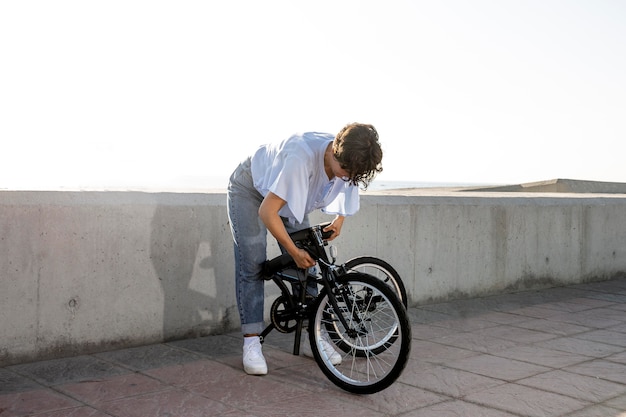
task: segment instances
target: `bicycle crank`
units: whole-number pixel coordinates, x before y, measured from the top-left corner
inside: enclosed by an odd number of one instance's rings
[[[270,312],[270,316],[272,323],[279,332],[284,333],[290,333],[296,330],[297,322],[297,311],[296,307],[290,306],[289,300],[285,297],[281,295],[272,304]]]

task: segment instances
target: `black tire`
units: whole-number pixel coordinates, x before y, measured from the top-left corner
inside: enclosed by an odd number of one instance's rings
[[[406,290],[402,280],[397,272],[391,265],[379,258],[368,256],[364,256],[351,259],[345,263],[346,268],[351,271],[359,272],[374,276],[389,286],[398,296],[406,309],[407,301]],[[349,343],[344,342],[339,338],[335,338],[336,347],[347,353],[352,348]],[[336,327],[337,322],[330,320],[327,323],[327,331],[332,335],[340,333]],[[389,344],[381,344],[377,349],[372,351],[376,354],[380,354]],[[368,351],[363,351],[361,354],[366,355]],[[395,339],[390,339],[392,344]]]
[[[363,256],[354,258],[346,262],[345,265],[348,270],[365,273],[376,277],[387,284],[395,291],[406,309],[408,306],[407,293],[403,282],[399,274],[390,264],[383,260],[375,257],[367,256]]]
[[[395,293],[377,278],[359,272],[351,272],[337,278],[338,287],[336,296],[339,309],[338,314],[332,306],[327,291],[323,290],[317,299],[309,324],[309,338],[314,357],[323,373],[337,386],[349,392],[360,394],[371,394],[387,388],[400,376],[408,361],[411,344],[411,327],[404,307]],[[341,364],[332,364],[330,353],[322,348],[322,339],[327,341],[326,346],[336,347],[338,343],[350,345],[348,351],[336,350],[342,357]],[[349,326],[346,330],[337,315],[342,313]],[[337,323],[330,327],[337,330],[328,333],[328,323],[329,319]]]

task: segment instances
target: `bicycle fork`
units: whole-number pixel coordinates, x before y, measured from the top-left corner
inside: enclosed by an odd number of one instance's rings
[[[342,314],[335,295],[335,289],[346,304],[346,309],[351,313],[352,323],[360,323],[361,319],[359,316],[358,309],[355,308],[355,301],[352,296],[349,286],[339,286],[335,279],[325,279],[324,283],[330,303],[337,317],[346,330],[346,333],[349,337],[354,338],[366,335],[367,332],[363,330],[363,326],[359,329],[349,324],[344,314]]]

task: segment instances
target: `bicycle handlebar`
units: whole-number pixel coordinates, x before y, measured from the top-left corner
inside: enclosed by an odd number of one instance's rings
[[[291,239],[296,243],[305,241],[311,238],[311,234],[315,232],[318,227],[320,231],[322,240],[326,240],[331,237],[333,233],[332,231],[324,232],[323,229],[330,225],[330,222],[325,222],[317,225],[294,232],[290,233]]]
[[[323,229],[330,225],[330,221],[313,226],[289,234],[291,238],[297,246],[305,250],[317,261],[317,257],[311,249],[312,247],[317,245],[316,240],[317,240],[316,233],[319,233],[323,244],[325,244],[327,239],[331,237],[333,233],[332,231],[324,232]],[[296,265],[292,257],[287,252],[263,263],[262,268],[262,273],[264,277],[269,278],[276,272],[289,267],[295,267]]]

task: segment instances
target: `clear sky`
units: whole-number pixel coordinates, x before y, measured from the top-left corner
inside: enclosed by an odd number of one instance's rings
[[[370,123],[377,127],[385,153],[380,180],[458,183],[522,183],[558,178],[626,182],[624,147],[626,135],[626,1],[620,0],[364,0],[114,1],[23,1],[0,1],[0,138],[2,145],[0,188],[68,187],[98,185],[152,186],[202,177],[227,177],[239,161],[263,142],[282,139],[297,131],[315,130],[336,133],[345,123],[356,121]]]

